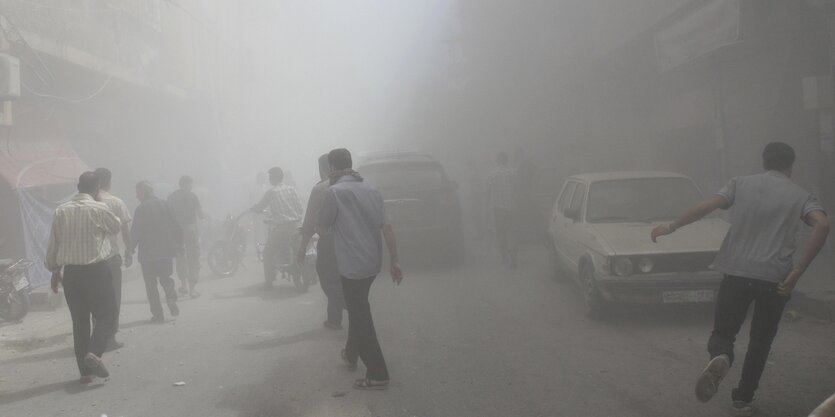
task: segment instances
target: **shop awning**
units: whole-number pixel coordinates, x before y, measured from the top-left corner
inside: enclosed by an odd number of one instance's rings
[[[62,184],[74,184],[82,172],[90,169],[79,157],[68,141],[64,139],[34,140],[21,139],[0,139],[0,178],[13,189]]]

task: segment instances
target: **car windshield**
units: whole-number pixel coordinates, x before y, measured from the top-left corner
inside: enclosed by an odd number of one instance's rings
[[[691,180],[684,178],[643,178],[635,179],[600,181],[592,184],[587,205],[587,221],[592,223],[615,222],[647,222],[671,220],[682,214],[689,207],[701,198],[700,193]]]
[[[416,163],[410,162],[406,163],[392,162],[393,163],[375,164],[362,167],[359,171],[368,183],[382,189],[402,188],[405,189],[434,189],[441,188],[444,184],[445,177],[442,170],[437,164],[431,163]]]

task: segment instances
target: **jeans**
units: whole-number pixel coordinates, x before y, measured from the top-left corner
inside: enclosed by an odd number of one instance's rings
[[[115,321],[114,334],[118,332],[120,320],[120,312],[122,293],[122,267],[123,261],[121,255],[115,255],[107,260],[108,267],[109,267],[112,280],[115,297]]]
[[[341,278],[349,319],[349,325],[348,338],[345,350],[349,360],[354,361],[361,358],[367,369],[366,378],[377,381],[389,381],[389,373],[377,337],[373,322],[368,298],[370,289],[375,277],[360,279],[350,279],[343,277]]]
[[[63,286],[67,303],[71,314],[73,329],[74,349],[79,370],[82,376],[91,375],[92,371],[84,363],[84,358],[89,352],[101,357],[105,351],[108,341],[113,335],[115,331],[115,319],[116,313],[113,283],[107,261],[102,261],[94,264],[81,266],[73,265],[64,266]],[[91,334],[91,316],[96,322]]]
[[[317,244],[316,270],[319,277],[321,287],[327,298],[327,322],[341,325],[343,317],[343,310],[345,306],[342,283],[337,269],[333,238],[320,238]]]
[[[734,344],[736,336],[745,320],[749,307],[753,302],[754,310],[750,328],[750,338],[748,348],[743,365],[741,379],[737,388],[732,391],[733,401],[752,401],[765,367],[772,343],[776,334],[783,310],[789,298],[777,293],[777,284],[755,279],[732,276],[725,276],[718,293],[715,315],[714,328],[707,347],[711,357],[727,354],[733,364],[734,358]]]
[[[154,318],[164,318],[157,282],[163,287],[166,299],[169,303],[177,301],[177,293],[175,287],[175,281],[170,277],[173,273],[173,259],[159,259],[140,262],[151,312]]]
[[[196,224],[188,227],[184,227],[182,231],[183,235],[184,252],[176,257],[176,269],[177,275],[181,282],[183,287],[192,291],[199,279],[199,260],[200,256],[199,237]]]

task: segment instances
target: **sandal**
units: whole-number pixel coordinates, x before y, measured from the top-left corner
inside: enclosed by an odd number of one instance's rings
[[[367,379],[357,379],[354,384],[354,389],[367,390],[387,390],[389,386],[389,380],[382,381],[378,381]]]
[[[347,366],[349,370],[353,371],[357,369],[357,360],[353,361],[349,359],[347,354],[346,349],[342,349],[341,352],[341,357],[343,361]]]

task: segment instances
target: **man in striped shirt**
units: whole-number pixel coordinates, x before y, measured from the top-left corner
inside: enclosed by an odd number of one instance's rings
[[[270,182],[273,187],[266,192],[263,197],[250,211],[261,214],[268,209],[268,217],[267,222],[272,226],[264,250],[264,263],[265,287],[270,289],[277,276],[279,263],[290,264],[293,260],[293,249],[290,239],[303,217],[303,211],[302,204],[294,187],[283,184],[284,174],[281,168],[273,167],[268,171]]]
[[[56,209],[50,233],[46,263],[48,268],[53,274],[51,282],[52,290],[57,293],[58,285],[63,283],[66,300],[72,317],[75,353],[82,383],[93,382],[93,375],[107,379],[109,373],[101,358],[115,330],[116,314],[114,291],[111,274],[107,261],[111,254],[111,248],[108,236],[118,233],[120,229],[120,221],[105,204],[97,201],[100,185],[98,176],[92,172],[85,172],[79,178],[77,195]],[[91,316],[97,322],[91,334]]]

